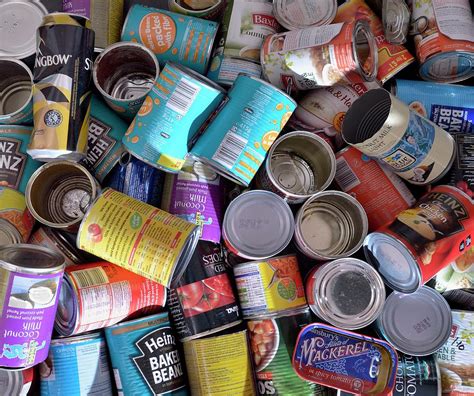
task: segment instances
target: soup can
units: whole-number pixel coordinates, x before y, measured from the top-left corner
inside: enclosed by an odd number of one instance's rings
[[[220,52],[217,52],[213,57],[207,76],[208,78],[222,86],[227,87],[231,87],[240,73],[242,73],[257,78],[262,78],[262,69],[260,63],[257,61],[237,57],[223,56],[223,48],[220,48]]]
[[[362,20],[352,22],[313,27],[267,36],[261,50],[261,62],[265,78],[276,87],[289,91],[308,90],[323,86],[330,86],[338,84],[357,83],[374,80],[377,72],[377,53],[375,39],[368,23]]]
[[[209,0],[205,1],[199,0],[168,0],[168,9],[173,12],[176,13],[218,22],[222,17],[225,7],[226,2],[223,0]]]
[[[248,347],[247,330],[189,341],[183,344],[186,365],[191,393],[197,396],[211,395],[215,396],[236,395],[254,395],[256,391],[252,370],[252,365]]]
[[[368,262],[378,270],[387,285],[395,290],[406,293],[414,292],[471,247],[474,230],[474,204],[470,197],[457,188],[449,186],[437,186],[418,200],[412,208],[400,212],[393,222],[368,235],[364,243],[364,252]]]
[[[26,243],[33,229],[35,221],[28,209],[24,195],[17,191],[7,187],[0,187],[0,246],[16,243]]]
[[[30,390],[34,377],[34,368],[33,367],[23,370],[0,369],[0,390],[1,394],[12,396],[26,396]]]
[[[14,368],[18,369],[31,367],[43,361],[47,358],[53,327],[64,268],[64,261],[60,255],[43,247],[23,244],[17,244],[0,247],[0,276],[2,292],[0,327],[2,337],[0,344],[0,366],[4,368]]]
[[[325,0],[321,1],[313,0],[299,0],[295,1],[283,0],[278,0],[273,3],[273,13],[280,24],[288,30],[294,30],[301,29],[312,26],[328,25],[333,21],[336,15],[337,7],[337,0]]]
[[[0,84],[0,125],[19,124],[31,124],[33,120],[32,89],[33,83],[33,76],[27,65],[20,61],[14,58],[0,57],[0,72],[2,76],[2,80]]]
[[[109,106],[123,117],[129,121],[133,119],[140,108],[159,74],[159,65],[154,53],[149,49],[141,44],[133,42],[118,42],[107,47],[99,54],[94,63],[93,70],[93,77],[94,85],[101,94]]]
[[[286,94],[267,83],[254,77],[241,74],[236,80],[228,93],[229,100],[208,126],[191,151],[192,156],[210,166],[217,172],[236,183],[246,186],[251,182],[258,169],[263,162],[270,147],[285,125],[296,107],[295,101]]]
[[[188,394],[186,382],[185,368],[179,344],[176,339],[174,332],[170,325],[167,311],[158,314],[120,323],[106,328],[105,333],[112,363],[117,388],[119,395],[160,395],[164,394],[184,396]]]
[[[474,76],[474,39],[472,33],[473,25],[471,4],[468,0],[451,0],[447,1],[431,0],[420,2],[408,0],[411,11],[411,27],[410,32],[413,36],[415,45],[417,58],[420,64],[419,75],[425,80],[431,81],[452,83],[466,80]]]
[[[52,339],[50,347],[48,358],[39,365],[41,396],[67,395],[88,395],[99,394],[105,396],[113,396],[113,390],[106,341],[102,333],[98,332],[67,338]]]
[[[215,83],[189,69],[169,62],[165,66],[145,100],[137,115],[124,136],[123,143],[130,153],[141,160],[157,168],[167,172],[176,173],[180,171],[188,154],[188,150],[198,133],[200,128],[217,108],[224,98],[225,91]]]
[[[103,328],[114,324],[136,313],[146,313],[163,307],[166,301],[166,290],[163,286],[108,262],[95,262],[97,263],[70,266],[66,268],[58,304],[58,311],[55,323],[55,330],[62,336],[69,336]]]
[[[168,213],[109,188],[107,188],[96,200],[85,215],[78,232],[77,247],[160,284],[167,287],[178,281],[187,267],[198,241],[199,230],[197,226],[174,216]]]
[[[91,77],[94,34],[88,19],[78,15],[59,13],[54,13],[45,16],[41,25],[38,29],[38,47],[34,70],[33,102],[34,128],[28,151],[32,158],[43,161],[59,159],[67,159],[78,161],[86,156],[91,93],[89,85]],[[75,43],[72,49],[69,45],[71,41]]]
[[[385,167],[353,147],[349,146],[336,153],[336,166],[335,181],[342,191],[349,194],[358,200],[363,207],[367,215],[369,230],[373,231],[394,220],[400,212],[407,209],[413,205],[416,201],[413,195],[401,179]]]
[[[176,13],[161,9],[151,8],[135,4],[130,9],[123,25],[121,40],[142,43],[151,50],[162,64],[171,61],[191,69],[201,74],[206,74],[213,45],[218,29],[218,23]]]

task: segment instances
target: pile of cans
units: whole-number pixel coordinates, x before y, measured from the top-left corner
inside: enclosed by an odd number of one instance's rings
[[[160,395],[474,395],[474,252],[471,248],[474,231],[474,87],[474,20],[468,0],[376,0],[169,0],[167,6],[119,0],[69,0],[58,9],[37,0],[0,1],[0,372],[0,395]]]

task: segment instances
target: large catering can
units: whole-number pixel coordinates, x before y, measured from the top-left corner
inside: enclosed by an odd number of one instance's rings
[[[8,187],[0,187],[0,246],[16,243],[26,243],[33,229],[35,223],[34,219],[28,209],[26,203],[25,196],[20,192]]]
[[[303,29],[303,28],[311,26],[318,26],[330,24],[336,16],[337,6],[337,0],[276,0],[273,4],[273,11],[276,18],[280,24],[289,30]]]

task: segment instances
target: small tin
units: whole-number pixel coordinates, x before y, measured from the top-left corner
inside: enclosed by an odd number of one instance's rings
[[[105,333],[112,363],[118,394],[134,396],[145,395],[160,395],[164,394],[184,396],[188,394],[186,385],[184,361],[181,355],[181,351],[173,330],[170,325],[167,311],[158,314],[120,323],[106,328]]]
[[[84,217],[78,232],[77,241],[77,247],[169,288],[179,280],[186,268],[197,244],[199,230],[197,226],[107,187],[94,202]],[[121,249],[116,248],[121,245]]]
[[[154,53],[160,63],[164,64],[169,61],[175,62],[202,74],[206,74],[213,45],[218,29],[218,23],[176,13],[161,9],[149,8],[142,5],[135,4],[130,9],[123,25],[121,41],[130,41],[142,43]]]
[[[290,242],[294,232],[294,221],[292,211],[286,202],[280,197],[272,192],[261,190],[253,190],[241,194],[230,203],[225,212],[222,231],[224,241],[227,247],[232,253],[249,260],[257,260],[269,258],[276,255],[286,248]]]
[[[407,40],[411,15],[410,11],[405,0],[383,0],[382,9],[382,21],[384,34],[387,41],[392,44],[404,44]]]
[[[198,133],[200,128],[218,107],[224,98],[225,91],[215,83],[189,69],[173,63],[168,62],[146,98],[136,117],[128,129],[123,139],[123,144],[131,154],[150,165],[167,172],[176,173],[180,171],[188,154],[188,150]]]
[[[280,24],[288,30],[294,30],[301,29],[312,26],[328,25],[333,21],[336,15],[337,7],[337,0],[325,0],[321,1],[315,0],[278,0],[273,3],[273,13]]]
[[[289,255],[285,256],[274,257],[266,260],[238,264],[233,266],[235,280],[239,297],[242,312],[245,319],[273,316],[300,308],[307,307],[306,300],[302,278],[300,272],[296,255]]]
[[[226,1],[222,0],[168,0],[168,9],[175,13],[218,22],[222,17],[225,7]]]
[[[395,291],[387,297],[381,314],[375,323],[376,331],[398,350],[404,353],[416,356],[422,356],[434,353],[446,342],[450,335],[452,322],[451,311],[445,299],[437,291],[424,285],[414,293],[406,294]]]
[[[304,131],[293,131],[278,138],[271,146],[264,166],[260,168],[255,181],[258,188],[272,191],[285,199],[288,203],[293,204],[301,203],[317,192],[324,190],[332,183],[336,170],[336,160],[332,148],[324,139],[313,133]]]
[[[2,80],[0,83],[0,125],[8,124],[31,124],[33,120],[32,89],[33,83],[33,76],[27,65],[17,59],[11,58],[0,58],[0,72],[2,76]]]
[[[21,369],[31,367],[43,361],[47,358],[58,300],[64,268],[64,261],[60,255],[43,247],[21,244],[0,247],[0,285],[3,292],[1,302],[2,312],[0,318],[0,329],[2,336],[0,343],[0,367]]]
[[[27,208],[25,197],[22,193],[7,187],[0,187],[0,246],[17,243],[26,243],[32,231],[35,221]]]
[[[34,376],[34,369],[33,367],[23,370],[0,369],[0,393],[4,395],[13,396],[26,396],[30,390]]]
[[[318,260],[336,259],[351,256],[361,247],[368,230],[368,223],[367,216],[361,204],[353,197],[340,191],[328,190],[314,195],[306,201],[296,214],[295,223],[295,235],[294,240],[298,249],[308,257]]]
[[[133,119],[140,108],[159,74],[159,65],[154,53],[142,44],[131,42],[119,42],[106,47],[98,56],[94,62],[93,71],[92,75],[95,86],[110,107],[118,113],[124,118],[129,121]]]
[[[289,96],[267,83],[254,77],[240,74],[228,93],[229,100],[212,121],[191,151],[192,156],[210,166],[219,173],[238,184],[248,186],[265,158],[270,147],[285,125],[296,107],[296,102]]]
[[[212,60],[207,76],[211,80],[225,87],[231,87],[240,73],[242,73],[257,78],[262,78],[262,69],[260,63],[256,61],[247,59],[243,59],[239,57],[234,57],[224,56],[222,51],[215,54]]]

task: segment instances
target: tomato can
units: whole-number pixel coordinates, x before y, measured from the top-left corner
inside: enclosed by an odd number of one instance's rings
[[[218,22],[222,17],[225,7],[226,1],[222,0],[208,0],[204,1],[200,0],[168,0],[168,9],[174,13],[181,14],[204,19]]]
[[[220,51],[214,54],[207,76],[208,78],[222,86],[227,87],[231,87],[240,73],[242,73],[257,78],[262,78],[262,69],[260,63],[257,61],[237,57],[223,56],[223,48],[220,48]]]
[[[53,327],[64,268],[64,261],[60,255],[43,247],[23,244],[17,244],[0,247],[0,284],[2,292],[1,303],[0,329],[2,336],[0,343],[0,367],[5,368],[14,368],[18,369],[31,367],[43,361],[47,358]]]
[[[18,191],[7,187],[0,187],[0,246],[16,243],[26,243],[33,229],[35,221],[27,207],[24,195]]]
[[[30,390],[32,383],[34,379],[34,368],[32,367],[27,369],[22,370],[6,369],[0,369],[0,390],[1,394],[5,395],[14,396],[26,396]]]
[[[313,0],[278,0],[273,3],[273,11],[276,18],[280,24],[289,30],[294,30],[301,29],[312,26],[328,25],[333,21],[336,15],[337,7],[337,0],[325,0],[321,1]]]

